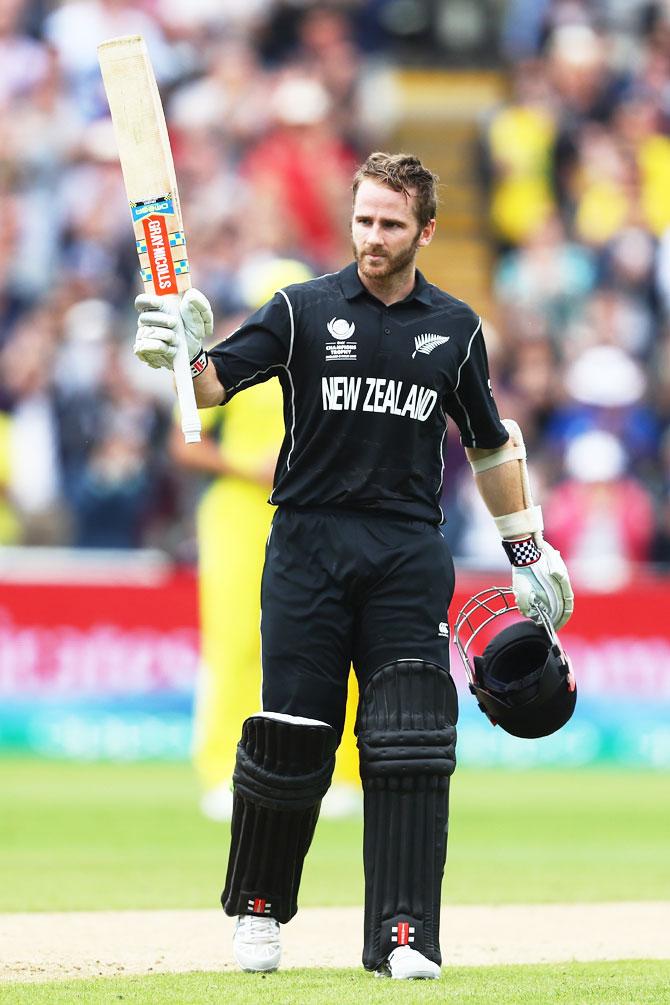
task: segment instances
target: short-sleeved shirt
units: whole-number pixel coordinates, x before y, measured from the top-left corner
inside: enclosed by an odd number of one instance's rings
[[[414,289],[405,299],[387,306],[368,292],[360,280],[355,262],[341,271],[282,289],[209,354],[229,400],[244,388],[277,376],[283,389],[285,431],[270,501],[278,505],[385,513],[440,523],[444,438],[449,414],[458,426],[464,446],[496,449],[509,438],[499,417],[491,389],[481,320],[468,305],[427,282],[417,270]]]

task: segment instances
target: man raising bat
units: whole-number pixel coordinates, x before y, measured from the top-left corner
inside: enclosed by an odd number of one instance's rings
[[[512,564],[512,583],[519,610],[528,615],[534,602],[543,605],[557,629],[571,617],[573,599],[567,571],[558,553],[542,537],[541,512],[530,500],[522,435],[515,422],[501,423],[490,386],[481,319],[463,302],[428,283],[414,265],[417,251],[431,242],[435,229],[437,178],[413,156],[375,153],[355,173],[351,224],[355,261],[338,273],[281,289],[228,339],[212,350],[193,384],[199,406],[219,406],[250,385],[277,377],[283,390],[285,431],[270,501],[278,505],[267,546],[262,586],[263,711],[246,720],[237,752],[230,856],[222,903],[227,914],[237,916],[234,953],[243,970],[271,971],[280,964],[280,926],[295,915],[300,878],[343,727],[348,671],[353,662],[360,690],[357,732],[365,800],[365,870],[364,967],[398,979],[439,977],[441,960],[439,941],[440,888],[445,858],[450,778],[455,766],[457,695],[449,670],[448,609],[454,586],[453,562],[441,532],[442,443],[449,414],[458,427],[483,498],[495,520]],[[178,319],[142,296],[135,353],[151,365],[171,365]],[[192,289],[180,305],[191,360],[204,361],[202,343],[212,315],[205,296]]]

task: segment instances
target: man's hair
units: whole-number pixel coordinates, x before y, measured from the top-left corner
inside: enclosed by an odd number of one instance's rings
[[[417,157],[405,153],[393,154],[378,151],[371,154],[355,173],[352,186],[354,199],[363,179],[370,179],[387,185],[395,191],[404,193],[407,198],[416,195],[415,206],[416,216],[421,229],[436,216],[437,204],[437,189],[439,178],[425,167]]]

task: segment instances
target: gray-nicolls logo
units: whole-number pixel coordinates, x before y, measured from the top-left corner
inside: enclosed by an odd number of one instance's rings
[[[327,327],[329,333],[335,340],[345,340],[349,338],[354,334],[355,326],[353,322],[350,324],[344,319],[337,319],[335,317],[328,322]]]
[[[415,337],[415,350],[412,355],[413,359],[418,352],[425,354],[429,354],[437,347],[449,341],[449,336],[442,336],[432,333],[423,333]]]

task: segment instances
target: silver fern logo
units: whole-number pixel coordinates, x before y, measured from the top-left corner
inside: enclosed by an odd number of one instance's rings
[[[418,352],[428,355],[436,348],[449,341],[449,337],[442,336],[432,333],[423,333],[415,337],[415,350],[411,357],[414,358]]]

